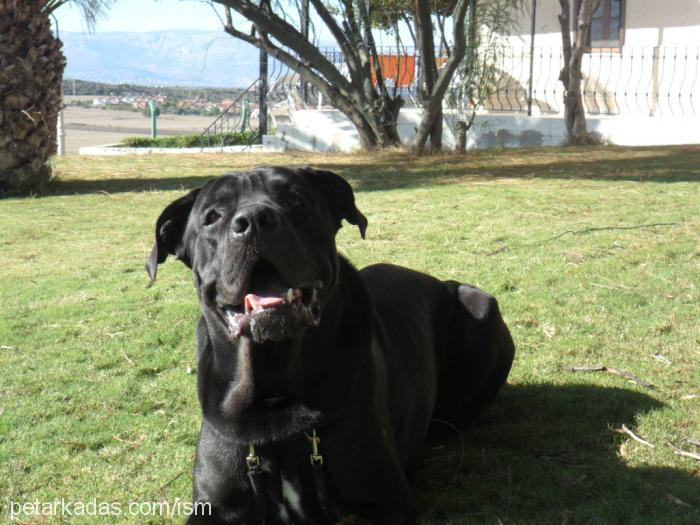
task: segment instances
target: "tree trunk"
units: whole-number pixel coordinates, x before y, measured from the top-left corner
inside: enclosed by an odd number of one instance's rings
[[[461,154],[466,153],[467,134],[469,127],[469,123],[463,120],[459,120],[455,126],[456,130],[456,151]]]
[[[29,193],[39,191],[51,177],[51,168],[48,162],[50,155],[55,152],[57,116],[62,104],[61,85],[65,63],[61,42],[53,36],[50,25],[49,16],[45,9],[46,0],[0,0],[0,193]]]
[[[441,150],[443,117],[442,102],[456,70],[466,53],[466,38],[465,21],[470,0],[457,0],[452,12],[453,24],[452,37],[453,43],[452,52],[443,67],[438,71],[434,52],[432,23],[430,17],[430,3],[423,0],[416,0],[415,8],[416,34],[422,59],[421,97],[423,104],[423,112],[421,120],[414,142],[414,149],[417,154],[425,153],[427,141],[430,140],[429,151]],[[473,9],[469,16],[475,16]]]
[[[435,51],[430,3],[423,0],[415,0],[415,32],[421,59],[420,64],[419,91],[420,97],[424,111],[429,111],[430,101],[438,75],[437,65],[434,57]],[[430,144],[428,149],[432,152],[439,151],[442,146],[442,110],[441,105],[439,109],[440,116],[432,118],[425,132]]]
[[[274,6],[270,9],[262,9],[250,0],[213,0],[236,11],[254,24],[255,31],[245,32],[234,27],[232,17],[227,14],[224,29],[228,34],[262,49],[297,73],[304,80],[319,90],[330,103],[348,117],[357,129],[363,148],[370,149],[399,145],[400,141],[396,127],[399,109],[404,102],[400,96],[390,97],[379,73],[377,76],[377,85],[373,85],[371,75],[372,58],[377,56],[371,38],[368,43],[363,42],[362,27],[358,22],[357,13],[348,10],[346,23],[339,25],[322,0],[310,0],[320,18],[333,35],[343,51],[348,69],[347,75],[339,70],[333,63],[298,30],[274,12]],[[347,9],[352,9],[352,2],[341,3]],[[379,63],[375,58],[374,67]]]
[[[597,9],[601,0],[581,0],[577,20],[577,29],[574,42],[572,46],[570,30],[571,26],[570,19],[571,6],[568,0],[559,0],[561,11],[559,16],[562,38],[564,65],[559,78],[562,82],[565,89],[564,102],[565,121],[568,140],[571,144],[586,144],[589,139],[586,122],[581,86],[583,76],[581,69],[582,57],[586,48],[592,16]]]

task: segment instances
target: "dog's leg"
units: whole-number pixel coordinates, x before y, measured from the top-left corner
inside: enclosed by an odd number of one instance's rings
[[[341,486],[335,485],[341,518],[338,523],[345,525],[404,525],[411,523],[410,516],[412,501],[410,487],[396,449],[387,415],[380,410],[371,414],[366,411],[367,404],[358,403],[346,419],[338,422],[325,442],[333,444],[325,450],[324,458],[329,480],[342,480]]]
[[[185,525],[253,525],[257,523],[255,502],[246,473],[245,456],[247,452],[247,447],[232,444],[225,436],[212,430],[204,421],[200,430],[195,459],[193,497],[196,506]]]
[[[456,303],[455,312],[448,339],[448,346],[443,355],[436,406],[434,417],[438,419],[444,419],[457,424],[474,415],[482,407],[494,399],[508,377],[515,351],[513,341],[500,313],[496,298],[479,289],[465,284],[447,282],[447,286]]]

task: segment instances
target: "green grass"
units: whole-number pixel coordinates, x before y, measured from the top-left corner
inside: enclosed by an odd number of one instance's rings
[[[200,133],[194,134],[187,134],[172,136],[163,136],[155,138],[143,137],[127,137],[116,147],[134,147],[169,148],[181,148],[198,147],[202,146]],[[208,139],[210,144],[221,146],[244,145],[249,145],[256,135],[254,131],[246,131],[242,132],[220,133],[212,134]]]
[[[510,382],[496,402],[462,432],[464,458],[457,434],[431,444],[412,474],[421,524],[513,524],[695,524],[700,523],[700,462],[675,455],[667,443],[700,453],[687,439],[700,440],[700,334],[698,327],[700,232],[699,147],[629,149],[605,147],[480,152],[418,159],[399,152],[365,155],[213,155],[88,158],[64,157],[55,164],[59,178],[44,197],[0,200],[0,347],[0,511],[5,519],[7,501],[93,500],[111,502],[188,499],[199,415],[195,385],[194,326],[199,312],[189,273],[175,261],[164,264],[152,288],[143,269],[158,212],[170,201],[216,174],[264,163],[309,164],[335,169],[356,187],[358,205],[369,219],[367,241],[347,225],[339,234],[338,248],[358,266],[386,260],[477,285],[495,294],[518,347]],[[604,372],[570,373],[566,367],[603,364],[628,371],[655,385],[651,390]],[[168,518],[75,518],[70,523],[169,523]],[[624,424],[657,447],[650,449],[611,429]],[[25,518],[24,523],[61,523],[60,519]],[[632,229],[604,229],[650,225]]]

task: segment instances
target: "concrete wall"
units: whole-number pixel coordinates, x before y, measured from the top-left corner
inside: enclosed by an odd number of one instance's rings
[[[294,125],[280,125],[276,136],[266,136],[263,146],[269,150],[298,150],[328,152],[340,151],[351,152],[360,148],[359,136],[349,120],[340,111],[330,110],[321,111],[301,110],[296,113]],[[467,147],[471,148],[558,146],[565,140],[565,126],[561,116],[543,115],[529,117],[518,114],[480,114],[476,119],[468,134]],[[600,133],[603,139],[613,144],[636,146],[651,145],[700,144],[700,128],[696,120],[655,117],[590,116],[587,120],[589,131]],[[399,132],[405,144],[409,144],[420,118],[420,109],[403,109],[400,115]],[[444,147],[451,150],[455,144],[453,130],[458,115],[449,112],[444,121]]]
[[[335,110],[297,110],[294,114],[293,124],[278,124],[277,133],[274,137],[266,137],[264,146],[271,148],[288,149],[296,149],[310,151],[335,152],[339,151],[348,152],[356,150],[361,147],[359,136],[354,126],[348,118],[339,111]],[[400,110],[398,129],[399,135],[404,143],[409,142],[415,134],[420,121],[420,110],[413,108]],[[448,119],[443,132],[443,142],[445,147],[453,148],[455,143],[451,125],[452,119]]]

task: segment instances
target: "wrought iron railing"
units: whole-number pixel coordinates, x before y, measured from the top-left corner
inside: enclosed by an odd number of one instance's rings
[[[624,47],[619,51],[595,51],[585,54],[582,62],[584,107],[589,115],[663,116],[694,118],[700,114],[700,47],[662,47]],[[488,53],[493,70],[487,95],[478,104],[480,109],[492,112],[526,112],[531,106],[533,113],[557,114],[563,111],[564,90],[559,76],[563,63],[563,53],[560,47],[517,47],[503,47]],[[269,57],[267,101],[273,125],[293,116],[295,109],[313,107],[330,107],[314,86],[304,80],[295,72],[276,59]],[[227,138],[236,131],[257,130],[260,80],[256,80],[201,133],[201,146],[224,146]],[[420,69],[420,58],[413,47],[386,46],[378,48],[379,61],[387,83],[406,99],[406,105],[420,105],[417,88]],[[348,75],[344,54],[335,47],[320,50],[343,74]],[[446,102],[460,100],[452,92],[445,98]],[[460,78],[452,82],[452,90],[460,90]],[[253,132],[250,143],[261,139]],[[530,71],[532,71],[532,90],[529,94]]]
[[[584,55],[582,64],[584,105],[588,114],[650,116],[667,116],[691,118],[700,114],[700,47],[624,47],[619,51],[593,51]],[[561,47],[535,47],[532,53],[529,47],[504,47],[488,54],[495,59],[490,94],[481,102],[484,110],[498,112],[526,112],[530,103],[535,113],[552,114],[563,112],[563,86],[558,77],[564,62]],[[390,83],[398,81],[397,90],[410,102],[419,103],[416,96],[420,59],[413,47],[384,46],[378,49],[382,68],[392,70],[384,75]],[[270,59],[269,99],[279,101],[286,100],[298,107],[314,107],[318,105],[318,92],[309,84],[302,81],[299,75],[277,61]],[[325,56],[342,72],[346,74],[345,57],[337,48],[322,48]],[[532,61],[532,100],[529,95],[530,67]],[[455,79],[452,89],[457,89],[460,79]]]
[[[257,130],[258,108],[258,97],[260,81],[259,78],[249,86],[226,108],[216,118],[200,135],[200,146],[204,147],[221,146],[227,145],[229,139],[236,133],[248,131],[253,131]],[[249,144],[256,140],[256,135],[252,133]]]
[[[595,51],[584,54],[582,62],[583,83],[582,90],[585,109],[589,114],[649,116],[695,117],[698,113],[697,105],[700,98],[700,48],[682,47],[625,47],[618,51]],[[484,108],[491,111],[526,111],[528,106],[528,89],[530,62],[532,58],[533,72],[532,106],[541,113],[557,113],[563,110],[564,89],[558,77],[563,65],[563,54],[561,48],[535,48],[531,56],[529,47],[519,48],[505,48],[499,56],[497,66],[498,74],[492,94],[485,102]]]

